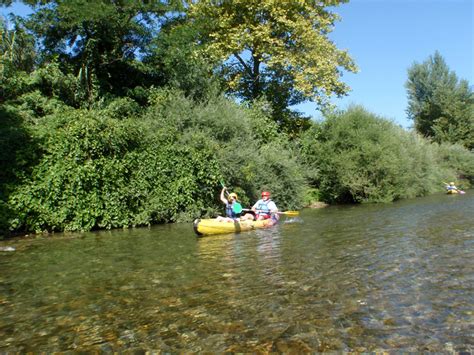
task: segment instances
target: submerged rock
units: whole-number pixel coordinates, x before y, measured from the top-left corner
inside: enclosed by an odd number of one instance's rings
[[[329,204],[322,202],[318,201],[314,201],[316,202],[313,202],[306,207],[315,209],[319,208],[324,208],[329,206]]]

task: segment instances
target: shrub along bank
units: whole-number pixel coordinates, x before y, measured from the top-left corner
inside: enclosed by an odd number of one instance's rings
[[[179,221],[188,221],[200,216],[213,216],[222,211],[222,205],[218,199],[221,179],[238,194],[245,208],[259,197],[261,189],[269,189],[281,209],[296,209],[313,199],[334,203],[349,202],[380,202],[425,195],[443,189],[442,181],[464,177],[466,182],[474,176],[473,154],[460,146],[434,144],[358,107],[330,115],[323,122],[315,123],[298,138],[290,140],[269,117],[264,103],[255,103],[251,109],[220,96],[198,104],[177,91],[160,89],[149,92],[147,107],[139,106],[133,99],[118,99],[100,107],[88,109],[75,109],[63,106],[39,118],[10,114],[9,132],[4,126],[0,133],[14,143],[10,153],[3,151],[6,161],[10,158],[9,170],[3,170],[0,212],[0,222],[3,232],[82,230],[136,226]]]
[[[443,188],[443,181],[464,178],[464,183],[467,188],[474,177],[474,155],[466,149],[457,145],[431,143],[414,132],[407,131],[394,124],[367,111],[361,107],[354,106],[345,111],[332,114],[322,122],[315,124],[301,136],[301,164],[307,167],[307,178],[310,185],[318,191],[318,195],[321,200],[332,203],[361,202],[386,202],[430,194]]]
[[[283,208],[299,207],[304,185],[303,178],[295,158],[287,148],[288,142],[259,108],[249,109],[241,107],[220,96],[204,104],[196,104],[174,91],[158,90],[151,93],[149,107],[138,115],[122,100],[119,106],[116,101],[101,110],[67,109],[44,117],[29,128],[32,138],[37,143],[40,156],[28,175],[23,175],[15,187],[9,191],[5,212],[8,216],[9,229],[16,231],[43,231],[84,230],[148,225],[158,223],[189,220],[204,215],[213,215],[221,207],[218,198],[220,188],[219,181],[223,180],[230,186],[239,186],[238,192],[245,205],[255,200],[261,188],[270,189]]]

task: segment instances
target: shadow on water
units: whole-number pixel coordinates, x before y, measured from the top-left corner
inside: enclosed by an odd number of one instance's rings
[[[40,150],[36,146],[37,143],[32,139],[24,125],[21,117],[17,114],[6,109],[1,103],[0,98],[0,115],[1,119],[0,132],[0,239],[8,234],[9,227],[8,220],[13,217],[13,213],[7,203],[10,194],[20,183],[19,174],[28,175],[31,166],[35,164],[36,152]]]
[[[304,210],[298,219],[288,219],[273,228],[242,233],[195,239],[191,225],[181,224],[131,230],[61,235],[50,238],[12,240],[1,244],[16,247],[16,252],[0,254],[2,273],[0,277],[0,351],[96,351],[147,350],[199,352],[298,352],[321,351],[421,351],[444,352],[473,350],[472,336],[474,289],[474,223],[472,217],[474,199],[470,193],[462,197],[439,195],[385,205],[337,206],[319,210]]]

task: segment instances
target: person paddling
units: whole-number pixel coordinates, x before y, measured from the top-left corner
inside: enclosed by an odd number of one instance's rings
[[[446,185],[446,190],[449,191],[456,191],[458,190],[454,183],[455,182],[450,182],[450,183]]]
[[[271,194],[267,191],[263,191],[261,194],[262,198],[253,205],[251,209],[255,214],[255,216],[249,213],[244,216],[246,220],[247,219],[263,220],[272,218],[277,219],[279,218],[277,213],[278,209],[274,201],[270,199]]]
[[[240,218],[242,209],[241,205],[238,201],[238,197],[236,193],[232,193],[228,194],[228,200],[225,196],[225,193],[228,189],[224,186],[221,191],[220,199],[225,205],[226,217],[222,217],[220,216],[216,218],[220,221],[232,222],[237,219]]]
[[[465,191],[459,189],[455,186],[454,182],[450,182],[448,185],[448,183],[444,183],[446,187],[447,193],[450,194],[465,194]]]

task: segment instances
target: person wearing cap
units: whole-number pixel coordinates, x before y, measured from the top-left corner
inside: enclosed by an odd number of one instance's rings
[[[274,201],[270,197],[270,192],[264,190],[261,194],[262,198],[253,205],[251,209],[255,214],[255,220],[262,220],[272,218],[278,219],[278,214],[277,216],[278,209]],[[247,213],[246,218],[252,218],[253,220],[253,215]]]
[[[221,217],[220,215],[217,219],[220,221],[223,221],[232,222],[240,217],[241,213],[237,213],[236,211],[242,209],[236,208],[238,204],[240,208],[241,207],[239,203],[236,201],[238,201],[238,197],[236,193],[232,193],[228,194],[228,200],[225,196],[225,191],[228,189],[225,187],[221,190],[220,199],[225,205],[226,213],[226,217]]]
[[[455,182],[450,182],[448,186],[447,184],[446,187],[447,191],[451,191],[452,190],[456,191],[458,190],[454,183]]]

